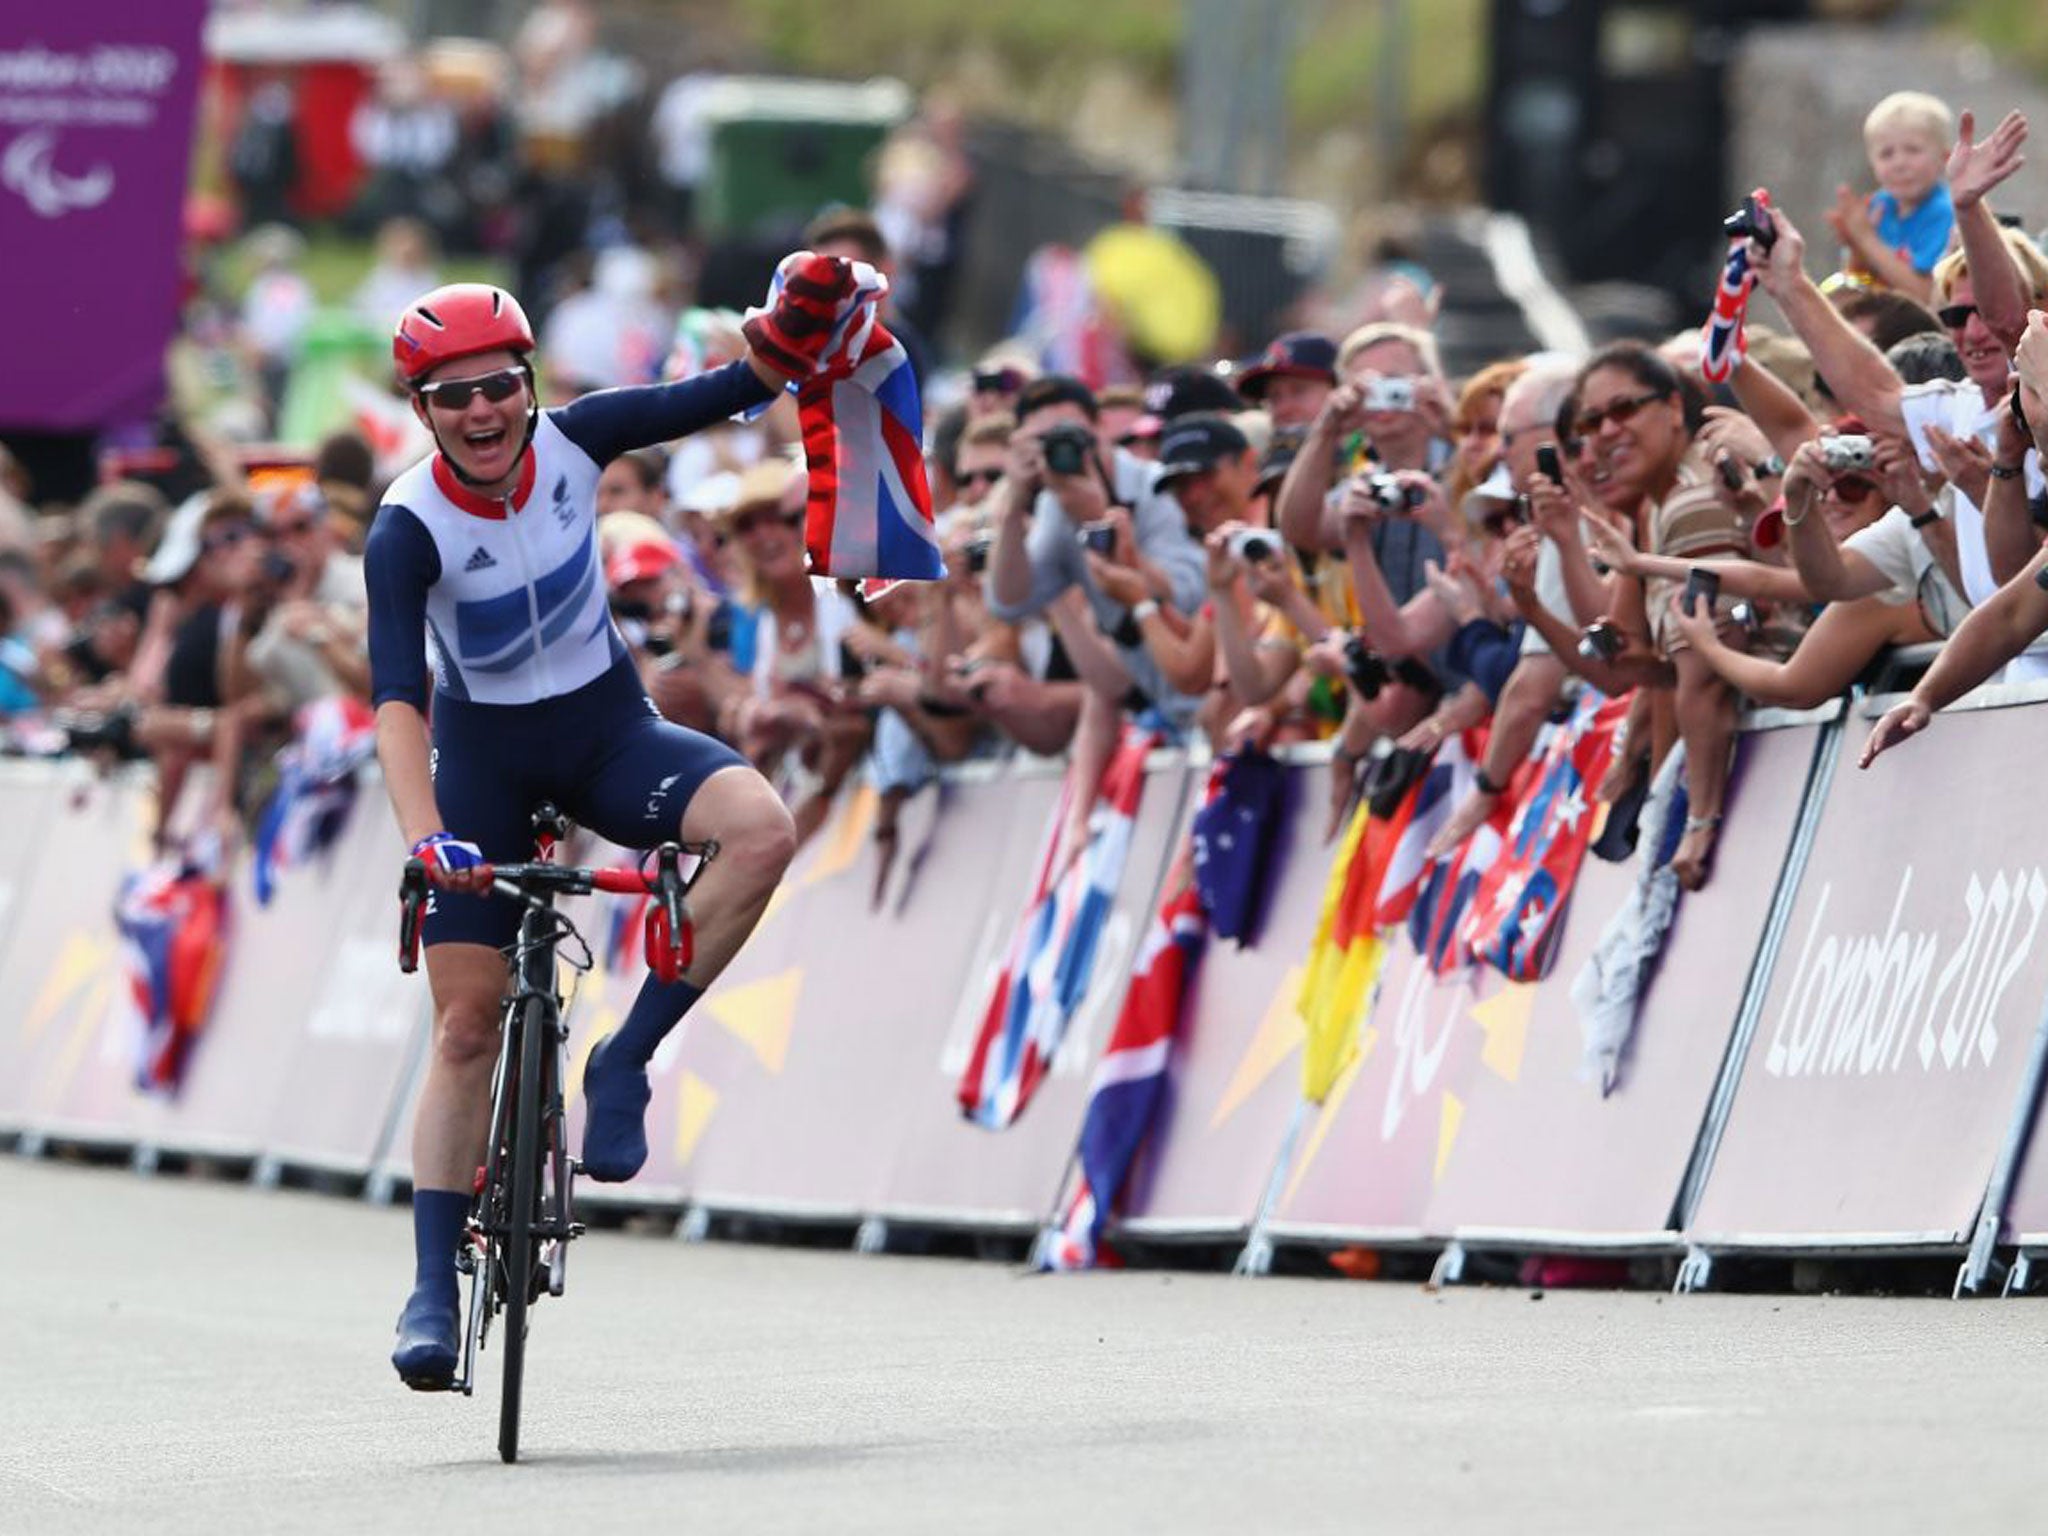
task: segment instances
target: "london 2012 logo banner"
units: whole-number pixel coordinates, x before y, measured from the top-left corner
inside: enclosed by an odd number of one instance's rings
[[[0,6],[0,249],[6,250],[10,282],[0,286],[0,334],[8,335],[10,352],[36,366],[0,371],[0,427],[65,431],[92,430],[148,416],[161,398],[164,350],[177,314],[182,209],[189,175],[207,0],[67,0],[66,4]]]

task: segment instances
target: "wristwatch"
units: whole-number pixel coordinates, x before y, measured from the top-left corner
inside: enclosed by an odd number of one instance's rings
[[[2010,480],[2019,478],[2022,474],[2024,469],[2024,461],[2020,464],[2008,466],[1994,463],[1989,466],[1990,477],[1997,480]]]

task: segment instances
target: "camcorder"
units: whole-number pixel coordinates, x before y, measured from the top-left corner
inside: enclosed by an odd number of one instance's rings
[[[1824,439],[1822,445],[1824,466],[1831,471],[1869,470],[1874,466],[1874,440],[1868,435],[1846,434]]]
[[[1077,531],[1076,538],[1083,548],[1105,557],[1110,556],[1114,551],[1116,539],[1115,525],[1106,519],[1085,525]]]
[[[1577,648],[1580,656],[1588,660],[1611,662],[1618,658],[1626,648],[1625,638],[1617,626],[1607,619],[1599,619],[1585,627],[1580,636]]]
[[[1359,483],[1379,510],[1390,515],[1407,516],[1426,503],[1428,494],[1424,487],[1400,482],[1391,474],[1384,472],[1370,472],[1359,477]]]
[[[991,535],[983,534],[972,537],[965,543],[964,552],[967,569],[972,574],[980,575],[986,571],[993,542]]]
[[[1362,636],[1354,633],[1347,636],[1343,648],[1346,676],[1351,687],[1367,702],[1375,701],[1392,674],[1385,661],[1369,648]]]
[[[1280,537],[1270,529],[1246,528],[1238,531],[1231,536],[1228,547],[1233,555],[1246,562],[1259,563],[1278,558],[1283,550]]]
[[[1367,381],[1363,393],[1362,407],[1369,412],[1411,412],[1415,409],[1416,393],[1414,380],[1403,377],[1379,377]]]
[[[1053,474],[1071,476],[1084,473],[1095,448],[1095,436],[1089,428],[1069,422],[1060,422],[1049,427],[1042,433],[1039,442],[1046,469]]]
[[[1744,198],[1742,206],[1723,220],[1723,228],[1729,239],[1752,239],[1766,252],[1771,251],[1777,237],[1774,221],[1768,209],[1753,193]]]

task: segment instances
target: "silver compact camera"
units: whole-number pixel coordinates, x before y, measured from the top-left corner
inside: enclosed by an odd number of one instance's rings
[[[1868,470],[1874,466],[1874,440],[1868,435],[1849,434],[1836,436],[1822,440],[1824,466],[1831,471]]]
[[[1269,529],[1245,528],[1233,533],[1227,543],[1231,553],[1242,561],[1258,563],[1277,558],[1281,552],[1281,541],[1278,535]]]
[[[1367,381],[1363,393],[1363,408],[1369,412],[1413,412],[1416,404],[1416,392],[1414,380],[1403,377],[1379,377]]]

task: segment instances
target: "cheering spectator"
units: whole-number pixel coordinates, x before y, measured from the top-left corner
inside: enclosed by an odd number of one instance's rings
[[[1955,129],[1953,113],[1940,99],[1919,91],[1900,91],[1886,97],[1868,114],[1864,126],[1865,148],[1879,189],[1865,201],[1843,184],[1826,218],[1848,252],[1847,268],[1870,275],[1885,286],[1925,302],[1931,290],[1928,275],[1947,250],[1956,218],[1949,188],[1941,177]]]

